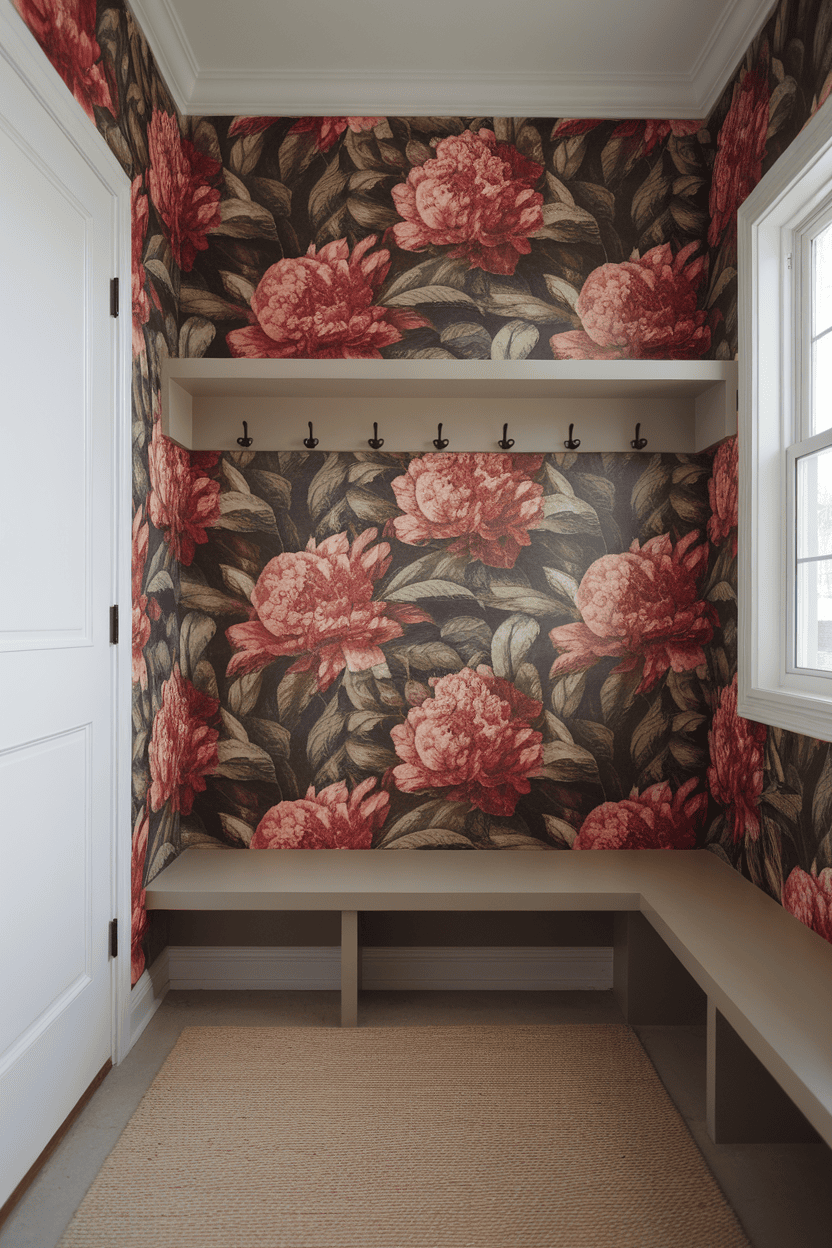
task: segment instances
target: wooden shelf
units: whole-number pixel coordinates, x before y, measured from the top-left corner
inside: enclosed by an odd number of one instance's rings
[[[506,421],[517,452],[561,450],[571,422],[582,451],[627,451],[638,421],[650,451],[692,452],[703,449],[736,432],[737,363],[717,361],[644,361],[268,360],[186,359],[166,361],[163,372],[162,428],[176,443],[195,450],[236,450],[243,420],[247,420],[255,451],[301,449],[311,420],[321,450],[365,450],[375,420],[387,451],[429,451],[440,420],[451,450],[495,450]]]

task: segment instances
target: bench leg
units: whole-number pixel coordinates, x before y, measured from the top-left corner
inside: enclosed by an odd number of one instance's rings
[[[360,985],[360,952],[358,942],[358,911],[341,911],[341,1027],[357,1027],[358,992]]]
[[[620,912],[615,914],[614,935],[614,994],[627,1022],[636,1025],[684,1024],[704,1021],[706,999],[704,993],[641,912]]]
[[[708,1003],[707,1044],[706,1115],[708,1132],[714,1143],[751,1143],[816,1142],[820,1139],[810,1124],[710,999]]]

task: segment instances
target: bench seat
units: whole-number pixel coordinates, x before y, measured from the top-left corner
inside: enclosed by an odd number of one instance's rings
[[[707,851],[478,852],[429,850],[416,852],[312,850],[208,851],[189,848],[160,873],[146,888],[146,907],[161,910],[311,910],[342,912],[342,1025],[356,1025],[359,982],[358,914],[362,911],[532,911],[616,911],[615,990],[626,1019],[635,1024],[683,1021],[685,1003],[699,988],[707,998],[708,1040],[707,1112],[709,1129],[714,1140],[806,1138],[802,1114],[827,1144],[832,1145],[832,948],[717,856]]]

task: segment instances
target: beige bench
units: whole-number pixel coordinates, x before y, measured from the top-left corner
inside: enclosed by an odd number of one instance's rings
[[[832,948],[722,861],[708,851],[480,852],[450,851],[207,851],[190,848],[159,874],[147,889],[147,908],[165,910],[341,911],[341,1020],[343,1026],[356,1026],[359,984],[358,914],[363,911],[615,911],[614,991],[626,1019],[633,1024],[690,1022],[692,1004],[707,998],[707,1112],[709,1132],[715,1141],[813,1139],[802,1116],[832,1146]]]

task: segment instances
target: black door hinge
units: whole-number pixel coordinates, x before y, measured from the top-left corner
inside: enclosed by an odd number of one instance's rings
[[[111,606],[110,611],[110,643],[114,645],[119,643],[119,606],[116,604]]]
[[[111,278],[110,285],[110,315],[117,318],[119,314],[119,277]]]
[[[109,950],[111,959],[118,957],[118,920],[115,918],[110,921],[109,928]]]

